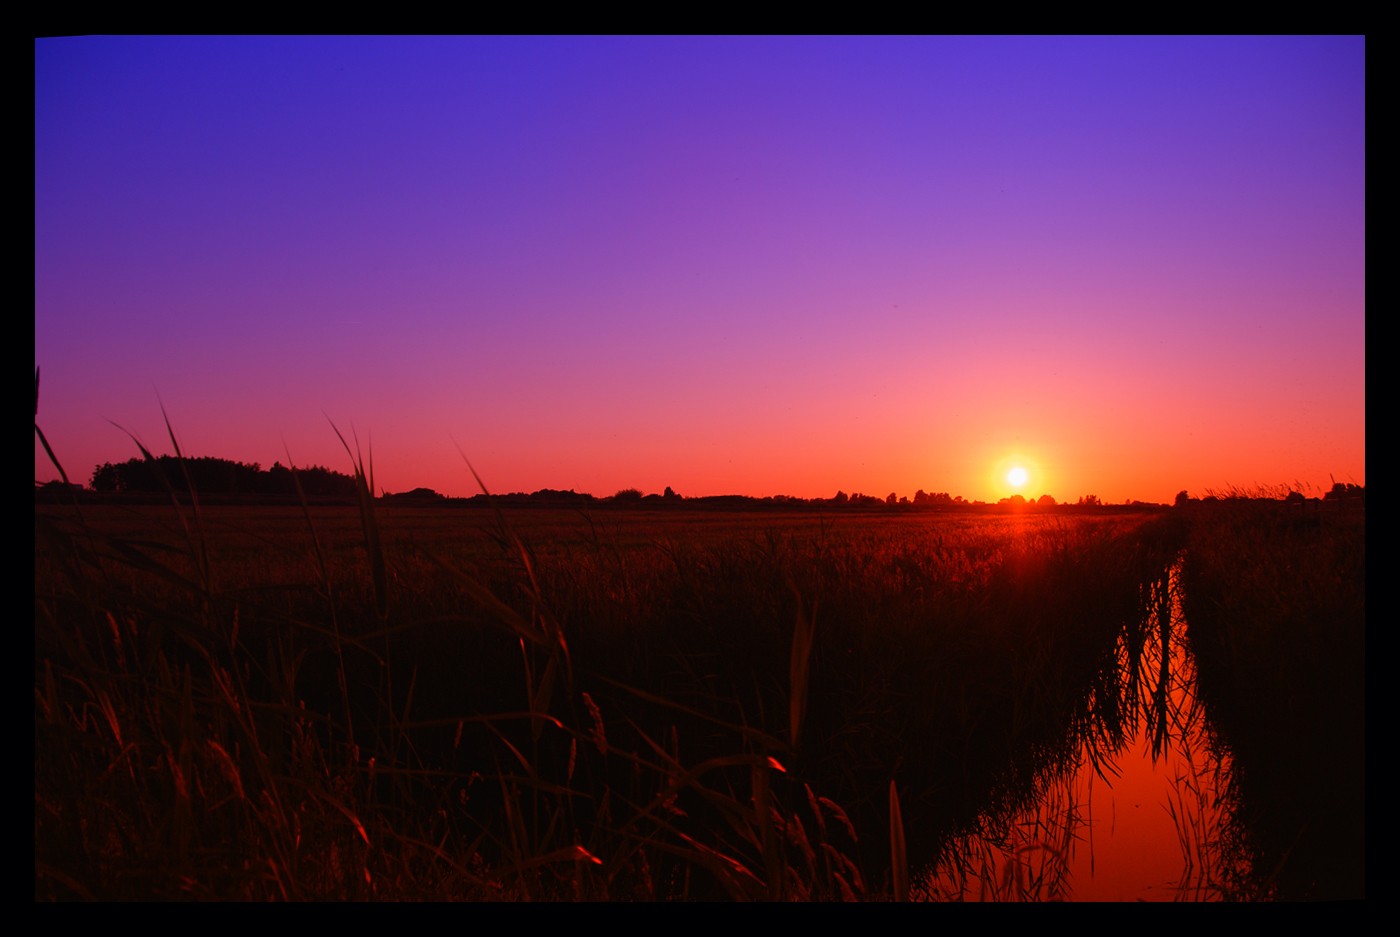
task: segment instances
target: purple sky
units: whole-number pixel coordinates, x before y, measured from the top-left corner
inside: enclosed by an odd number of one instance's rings
[[[392,492],[424,485],[455,496],[476,491],[458,445],[494,490],[672,488],[683,495],[947,492],[989,501],[1012,493],[1004,473],[1014,462],[1031,471],[1024,494],[1161,501],[1236,486],[1365,482],[1365,40],[1359,37],[1171,38],[94,38],[35,41],[35,362],[44,373],[38,421],[73,479],[139,453],[115,422],[166,453],[162,402],[187,454],[351,468],[327,418],[372,447],[377,482]],[[36,443],[35,479],[57,477]]]

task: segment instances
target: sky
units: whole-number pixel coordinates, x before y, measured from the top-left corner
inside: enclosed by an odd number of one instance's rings
[[[352,470],[336,428],[371,458],[378,487],[477,493],[467,459],[493,492],[557,489],[819,497],[943,492],[989,502],[1015,493],[1124,502],[1283,484],[1319,495],[1335,481],[1365,484],[1365,38],[1357,37],[296,37],[66,37],[35,40],[35,365],[42,370],[37,422],[73,481],[87,481],[98,464],[170,451],[166,416],[185,455]],[[59,477],[36,438],[35,481]]]

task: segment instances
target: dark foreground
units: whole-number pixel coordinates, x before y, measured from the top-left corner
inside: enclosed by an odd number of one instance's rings
[[[918,897],[917,873],[971,831],[995,837],[999,819],[1034,797],[1046,770],[1084,751],[1112,751],[1153,704],[1155,672],[1140,651],[1161,616],[1176,561],[1205,695],[1241,773],[1231,842],[1240,878],[1217,883],[1222,898],[1347,898],[1364,896],[1364,510],[1286,515],[1280,505],[1250,515],[1220,506],[1154,514],[1068,517],[840,517],[806,513],[457,511],[405,508],[128,508],[36,507],[35,702],[35,898],[609,900],[709,898],[822,900]],[[1067,897],[1045,882],[1017,897]],[[1321,758],[1335,770],[1308,773],[1306,760]]]

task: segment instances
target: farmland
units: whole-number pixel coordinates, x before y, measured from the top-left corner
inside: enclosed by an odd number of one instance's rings
[[[920,897],[919,877],[972,835],[996,840],[1011,813],[1041,797],[1053,768],[1120,749],[1144,718],[1168,718],[1164,670],[1150,654],[1184,546],[1208,527],[1181,512],[1061,515],[420,508],[369,502],[367,507],[36,506],[35,698],[36,897],[530,900],[861,899]],[[1226,897],[1269,897],[1269,888],[1234,881],[1213,893]],[[1018,897],[1072,897],[1064,882],[1041,882]],[[1259,838],[1241,832],[1230,848],[1245,856]],[[1350,553],[1332,575],[1354,575]]]

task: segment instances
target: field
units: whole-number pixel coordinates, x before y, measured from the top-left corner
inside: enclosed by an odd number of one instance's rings
[[[948,898],[921,888],[919,870],[971,861],[955,844],[1007,837],[1007,817],[1043,794],[1051,768],[1118,748],[1140,719],[1169,720],[1165,671],[1149,650],[1171,619],[1172,571],[1189,540],[1208,528],[1183,513],[996,516],[930,514],[409,508],[366,501],[360,508],[36,506],[35,697],[35,898],[584,900]],[[1233,566],[1195,545],[1180,572],[1189,605]],[[1311,896],[1281,874],[1267,883],[1221,882],[1226,897]],[[1063,882],[1027,881],[1000,897],[1070,898]],[[1252,857],[1268,851],[1242,821],[1229,848]],[[1333,571],[1355,593],[1349,553]]]
[[[1364,500],[1350,503],[1283,505],[1273,502],[1246,502],[1195,512],[1182,569],[1183,605],[1199,670],[1199,689],[1220,746],[1233,758],[1233,821],[1223,848],[1245,856],[1255,881],[1235,883],[1241,891],[1290,899],[1356,900],[1366,897],[1366,549]]]

